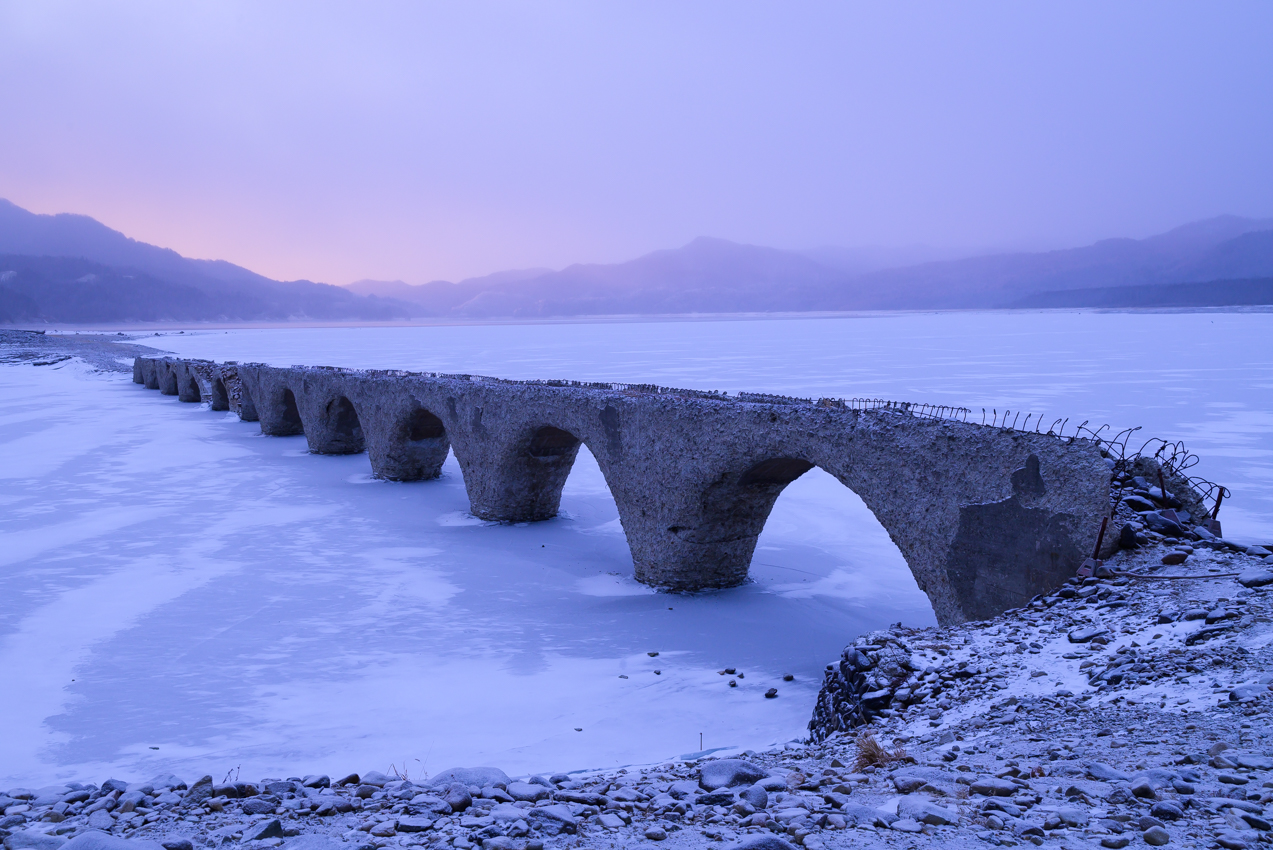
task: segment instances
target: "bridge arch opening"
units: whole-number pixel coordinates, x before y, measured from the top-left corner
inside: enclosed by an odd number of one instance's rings
[[[440,418],[422,406],[418,406],[402,420],[401,426],[402,436],[411,443],[419,443],[447,437],[444,424]]]
[[[543,463],[572,464],[578,451],[581,441],[568,431],[551,426],[543,426],[534,432],[526,448],[527,455]]]
[[[388,439],[380,444],[371,444],[372,464],[378,477],[398,481],[418,481],[438,478],[450,451],[450,440],[443,421],[425,406],[416,403],[393,423]]]
[[[936,623],[932,607],[895,542],[859,494],[830,472],[804,459],[781,458],[758,463],[740,477],[740,488],[772,492],[767,510],[760,516],[755,548],[748,569],[748,578],[768,591],[794,598],[818,599],[841,609],[858,622],[863,631],[882,627],[899,620],[918,627]]]
[[[213,378],[210,384],[210,409],[216,411],[223,411],[229,409],[229,396],[224,382],[220,376]]]
[[[358,453],[364,450],[364,437],[361,423],[354,405],[346,396],[341,395],[327,403],[324,412],[327,433],[323,453],[340,454]]]
[[[281,426],[287,434],[303,434],[303,425],[294,393],[290,388],[284,388],[282,396]]]
[[[194,402],[202,402],[202,393],[198,381],[193,373],[187,372],[185,378],[184,385],[179,388],[179,399],[183,401]]]

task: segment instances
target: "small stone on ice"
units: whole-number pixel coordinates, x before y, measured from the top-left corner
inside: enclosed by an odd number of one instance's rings
[[[771,688],[766,691],[764,696],[771,699],[777,697],[778,693],[777,688]]]

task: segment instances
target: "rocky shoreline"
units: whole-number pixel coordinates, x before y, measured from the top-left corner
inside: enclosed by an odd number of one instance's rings
[[[1273,672],[1273,556],[1212,544],[1187,552],[1183,563],[1164,565],[1182,546],[1155,544],[1120,553],[1108,562],[1115,577],[1079,579],[1026,607],[987,621],[920,630],[898,627],[860,637],[827,676],[834,683],[850,667],[875,689],[858,693],[859,726],[836,725],[834,688],[823,689],[809,741],[731,758],[678,761],[639,769],[511,779],[495,768],[457,769],[419,780],[374,773],[336,778],[310,776],[215,784],[210,776],[187,785],[174,777],[9,790],[0,801],[6,850],[97,850],[107,834],[169,849],[230,846],[247,849],[362,850],[403,846],[536,850],[546,847],[725,846],[764,848],[1056,846],[1064,848],[1150,846],[1252,848],[1273,842],[1266,806],[1273,801],[1273,729],[1269,721]]]

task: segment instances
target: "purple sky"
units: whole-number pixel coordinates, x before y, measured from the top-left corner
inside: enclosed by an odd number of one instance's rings
[[[1142,236],[1216,213],[1273,216],[1273,2],[844,3],[659,2],[515,3],[30,3],[0,2],[0,196],[38,212],[81,211],[133,236],[192,256],[225,258],[274,277],[344,282],[359,278],[451,279],[505,268],[619,260],[707,235],[782,247],[894,245],[1056,247],[1117,235]]]

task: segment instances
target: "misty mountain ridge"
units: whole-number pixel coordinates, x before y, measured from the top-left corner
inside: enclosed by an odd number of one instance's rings
[[[307,281],[276,281],[226,261],[188,259],[174,251],[135,240],[86,216],[70,214],[37,215],[0,198],[0,322],[238,321],[308,319],[331,320],[408,318],[412,312],[410,305],[359,296],[344,288]]]
[[[431,316],[478,318],[629,314],[834,311],[882,309],[989,308],[1015,307],[1033,293],[1128,286],[1145,286],[1273,276],[1273,220],[1222,216],[1184,225],[1147,239],[1114,238],[1083,247],[1042,252],[1017,252],[934,261],[853,273],[825,261],[831,249],[798,252],[737,243],[703,236],[680,248],[655,251],[621,264],[579,264],[536,275],[521,271],[503,279],[499,274],[452,283],[437,281],[415,287],[398,282],[394,289],[358,289],[418,303]]]
[[[1266,286],[1238,286],[1243,280],[1273,278],[1273,220],[1222,216],[1188,224],[1146,239],[1106,239],[1084,247],[1042,252],[1013,252],[961,257],[926,247],[785,250],[702,236],[679,248],[657,250],[626,262],[577,264],[558,270],[536,268],[504,271],[454,282],[434,281],[425,284],[364,280],[341,287],[307,281],[276,281],[223,260],[191,260],[171,250],[137,241],[82,215],[36,215],[0,199],[0,322],[383,320],[430,317],[464,319],[716,313],[750,313],[1046,306],[1099,306],[1128,301],[1147,306],[1167,294],[1110,295],[1111,289],[1229,281],[1227,303],[1259,303]],[[1201,306],[1223,296],[1188,286],[1169,296],[1173,306]],[[1058,299],[1046,293],[1074,291]]]

